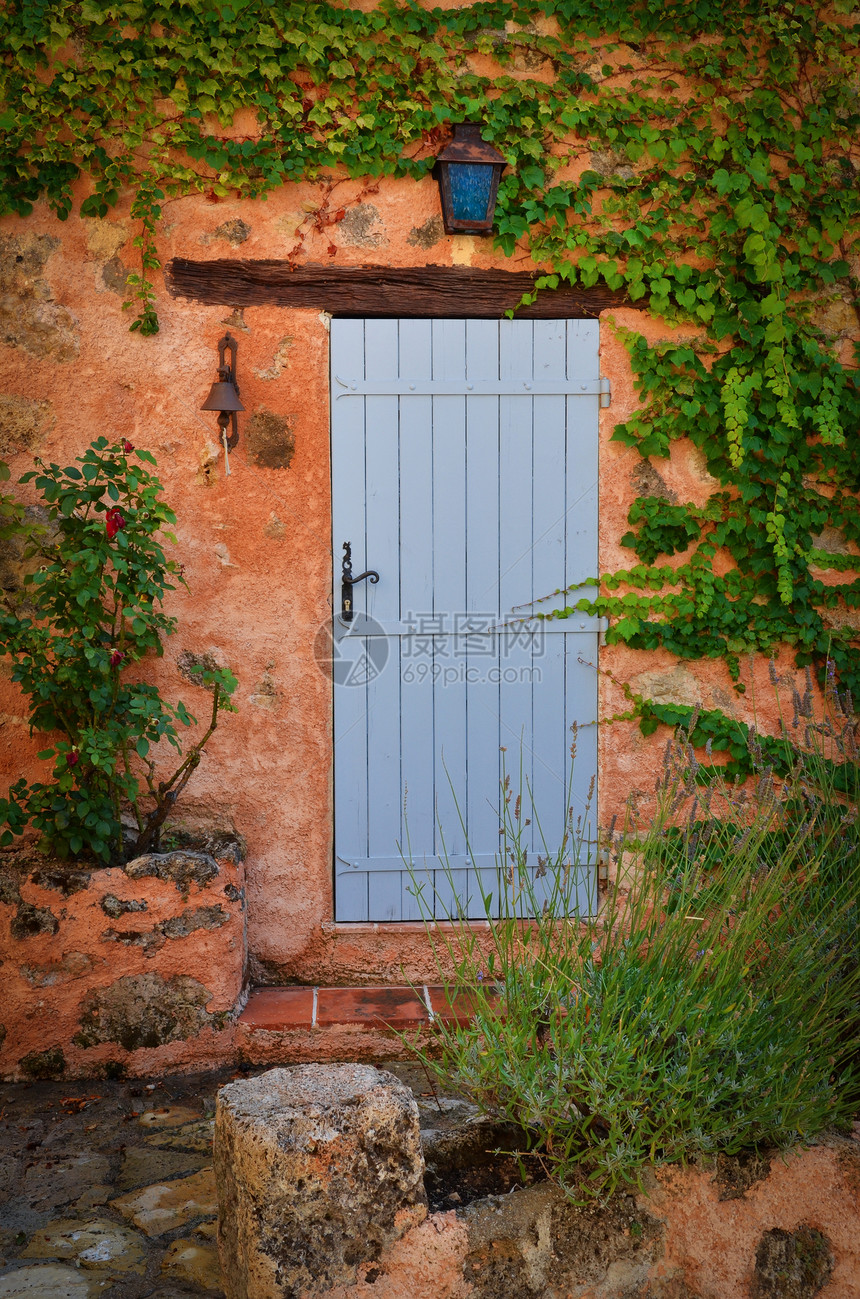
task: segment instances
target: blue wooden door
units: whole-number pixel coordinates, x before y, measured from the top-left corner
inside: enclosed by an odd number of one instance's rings
[[[335,765],[335,913],[337,921],[398,921],[422,917],[404,855],[411,859],[425,905],[437,914],[484,915],[480,892],[498,894],[500,777],[504,766],[515,789],[522,785],[529,863],[537,869],[543,841],[560,844],[568,814],[589,818],[585,838],[594,840],[597,687],[597,620],[585,616],[546,623],[533,616],[565,605],[557,590],[593,579],[597,572],[598,325],[592,321],[333,320],[331,324]],[[341,562],[346,541],[351,544],[353,573],[378,570],[380,581],[353,586],[353,620],[341,617]],[[572,786],[567,782],[572,723],[579,724]],[[549,882],[538,872],[534,884],[539,901]],[[577,905],[587,905],[592,890],[586,879]]]

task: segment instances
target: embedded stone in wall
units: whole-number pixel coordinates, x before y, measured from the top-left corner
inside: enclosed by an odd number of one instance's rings
[[[226,220],[213,231],[213,237],[226,240],[233,246],[238,246],[247,240],[251,233],[252,227],[241,218]]]
[[[117,1043],[130,1051],[145,1047],[155,1047],[194,1036],[211,1023],[214,1018],[204,1009],[213,996],[206,987],[190,976],[177,975],[165,980],[157,971],[133,976],[125,976],[107,987],[90,992],[82,1002],[81,1029],[72,1040],[76,1045],[88,1047],[107,1042]]]
[[[353,246],[364,248],[377,248],[388,243],[379,211],[375,205],[368,203],[361,203],[348,210],[339,224],[338,229],[343,243]]]
[[[221,665],[212,653],[204,653],[196,654],[189,650],[183,650],[177,657],[176,661],[180,674],[190,683],[207,690],[211,693],[214,691],[214,686],[203,681],[202,672],[215,672]]]
[[[686,449],[687,462],[692,473],[701,485],[710,488],[722,485],[720,479],[711,473],[708,467],[708,458],[699,447],[688,445]]]
[[[840,529],[830,526],[826,526],[821,533],[810,537],[814,547],[829,554],[841,555],[856,554],[856,550],[852,548],[844,534]]]
[[[56,422],[52,405],[49,401],[32,399],[16,394],[1,394],[0,399],[0,456],[9,456],[19,451],[35,449]]]
[[[213,549],[215,555],[223,567],[238,567],[231,560],[229,549],[225,543],[217,543]]]
[[[249,697],[248,702],[257,707],[272,709],[277,708],[277,688],[274,680],[268,668],[267,668],[255,690]]]
[[[537,73],[548,61],[548,55],[538,49],[522,48],[514,54],[511,61],[511,68],[515,71]]]
[[[632,180],[636,173],[625,154],[609,150],[591,152],[590,158],[591,168],[606,179]]]
[[[244,307],[240,306],[233,308],[229,315],[220,322],[229,328],[247,333],[251,332],[249,327],[244,320]]]
[[[32,936],[40,934],[55,934],[59,928],[59,921],[49,908],[41,908],[29,903],[22,901],[18,904],[17,912],[11,923],[10,930],[13,938],[20,941]]]
[[[244,861],[247,854],[247,845],[243,836],[231,830],[215,829],[207,831],[201,843],[206,851],[221,862],[227,862],[237,865]]]
[[[677,503],[677,495],[666,483],[655,467],[647,460],[643,460],[630,472],[630,484],[632,489],[638,497],[653,497],[673,503]]]
[[[251,367],[253,372],[257,378],[268,381],[278,379],[286,365],[294,340],[292,336],[284,336],[280,341],[274,353],[272,363],[268,368]]]
[[[180,892],[187,893],[192,882],[202,887],[217,876],[218,872],[217,864],[207,852],[176,851],[164,854],[147,854],[132,860],[121,867],[124,873],[134,880],[152,876],[164,881],[172,881]]]
[[[101,218],[83,218],[87,234],[87,248],[90,255],[95,261],[107,261],[115,257],[128,239],[129,233],[127,226],[123,223],[111,221]]]
[[[136,930],[118,931],[111,928],[102,932],[101,939],[105,942],[115,942],[130,946],[140,947],[146,956],[152,956],[165,945],[165,936],[158,930],[142,931]]]
[[[127,900],[122,900],[111,894],[106,894],[102,899],[100,905],[105,914],[114,920],[127,913],[144,911],[148,908],[146,901],[133,899]]]
[[[27,576],[35,572],[39,565],[40,556],[27,553],[28,537],[16,531],[12,531],[10,535],[0,538],[0,587],[9,594],[18,594],[24,591]],[[25,521],[44,525],[47,521],[47,513],[42,507],[30,506],[24,510]],[[3,446],[2,425],[0,425],[0,457],[14,454],[16,449],[11,446]],[[5,675],[11,675],[11,665],[7,665]]]
[[[860,632],[860,610],[840,606],[833,609],[822,610],[822,622],[827,630]]]
[[[272,1070],[258,1077],[225,1086],[218,1094],[215,1134],[215,1164],[219,1203],[219,1240],[226,1295],[232,1299],[292,1299],[303,1293],[312,1295],[356,1280],[359,1266],[377,1259],[383,1250],[426,1216],[418,1111],[410,1090],[392,1075],[369,1066],[350,1064],[335,1066],[314,1065]]]
[[[295,439],[291,420],[263,408],[252,414],[245,427],[245,439],[250,459],[259,466],[272,469],[288,469],[295,453]]]
[[[834,1259],[828,1238],[821,1231],[802,1224],[794,1233],[777,1228],[764,1232],[757,1248],[754,1274],[749,1293],[751,1299],[814,1299],[828,1282],[833,1269]]]
[[[721,1152],[716,1155],[713,1182],[719,1189],[718,1197],[721,1202],[734,1199],[743,1199],[751,1188],[767,1178],[770,1174],[771,1160],[770,1155],[752,1151],[747,1151],[737,1155],[730,1156]]]
[[[68,310],[54,301],[51,288],[42,273],[50,256],[60,245],[60,240],[50,236],[28,233],[19,235],[0,235],[0,282],[4,286],[0,298],[0,341],[12,346],[21,348],[37,358],[48,358],[62,362],[72,361],[78,356],[79,342],[75,319]]]
[[[420,226],[412,228],[407,239],[407,245],[428,249],[432,247],[445,237],[444,225],[441,217],[437,214],[430,217]]]
[[[463,1274],[475,1299],[506,1299],[510,1296],[535,1297],[549,1293],[564,1293],[587,1284],[596,1288],[612,1275],[611,1294],[640,1294],[663,1244],[663,1228],[656,1218],[636,1206],[633,1195],[618,1194],[605,1204],[592,1208],[574,1208],[556,1185],[544,1182],[509,1195],[479,1200],[461,1212],[468,1229],[469,1250],[464,1261]]]
[[[24,878],[24,872],[22,866],[17,863],[11,863],[0,868],[0,903],[16,906],[21,902],[20,888]]]
[[[693,673],[683,667],[679,666],[667,671],[654,671],[640,674],[633,679],[632,684],[636,692],[644,697],[658,702],[690,706],[702,703],[702,686]]]
[[[230,918],[219,903],[209,907],[200,907],[187,910],[176,916],[162,923],[159,927],[160,931],[168,938],[175,938],[186,937],[191,933],[202,929],[211,930],[219,928],[226,923]]]
[[[92,872],[68,866],[64,864],[55,863],[37,869],[31,876],[31,882],[41,888],[61,893],[63,897],[68,897],[87,888],[90,883]]]
[[[128,290],[128,280],[131,273],[119,257],[115,256],[105,263],[101,276],[104,287],[111,292],[124,296]]]
[[[278,540],[282,540],[286,534],[286,525],[273,511],[269,520],[263,530],[265,536],[271,539]]]
[[[21,975],[31,987],[49,987],[59,983],[77,979],[89,974],[97,965],[96,959],[90,954],[82,951],[72,950],[63,953],[60,959],[41,963],[23,963],[20,968]]]
[[[63,1051],[60,1046],[52,1046],[42,1051],[29,1053],[18,1062],[21,1071],[24,1075],[36,1079],[49,1079],[61,1077],[65,1071],[66,1063]]]
[[[817,306],[812,315],[812,322],[825,333],[833,338],[843,335],[855,335],[860,325],[860,315],[854,303],[839,296],[834,296]]]

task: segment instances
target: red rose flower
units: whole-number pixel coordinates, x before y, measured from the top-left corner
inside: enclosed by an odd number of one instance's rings
[[[123,452],[127,454],[131,453],[135,449],[134,445],[130,443],[127,439],[123,439],[121,444]]]
[[[75,751],[70,751],[67,756],[67,767],[73,767],[79,762],[79,754]]]
[[[118,650],[114,650],[110,657],[110,666],[116,666],[122,662],[125,656],[124,653]]]
[[[109,540],[113,540],[119,531],[125,528],[125,519],[122,512],[118,507],[114,507],[107,512],[106,517],[106,529]]]

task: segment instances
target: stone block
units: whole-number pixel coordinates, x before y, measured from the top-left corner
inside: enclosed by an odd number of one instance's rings
[[[410,1090],[391,1074],[366,1065],[344,1064],[274,1069],[256,1078],[230,1084],[219,1091],[215,1130],[215,1163],[219,1202],[219,1245],[227,1299],[285,1299],[322,1293],[333,1286],[354,1284],[360,1266],[378,1259],[384,1250],[427,1215],[418,1111]]]

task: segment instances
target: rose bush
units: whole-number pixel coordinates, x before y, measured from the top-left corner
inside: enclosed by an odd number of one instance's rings
[[[133,667],[148,654],[162,655],[162,639],[175,630],[175,619],[162,612],[163,596],[184,581],[180,565],[165,556],[161,539],[176,543],[169,529],[176,517],[162,499],[162,484],[146,466],[156,464],[153,455],[124,441],[113,445],[100,436],[71,467],[36,461],[36,468],[22,476],[21,483],[34,482],[47,513],[47,526],[30,522],[12,497],[5,495],[0,511],[5,533],[24,537],[24,558],[38,561],[17,595],[6,595],[0,615],[0,649],[13,660],[12,677],[29,697],[31,729],[52,737],[40,757],[53,763],[50,781],[18,780],[0,803],[1,845],[8,845],[31,824],[41,831],[44,847],[60,858],[88,856],[107,863],[157,848],[160,830],[197,765],[222,711],[229,710],[236,679],[226,670],[200,671],[200,684],[212,689],[212,709],[208,727],[169,775],[160,776],[166,744],[182,755],[181,730],[196,723],[182,702],[168,703],[153,684],[133,679]]]

